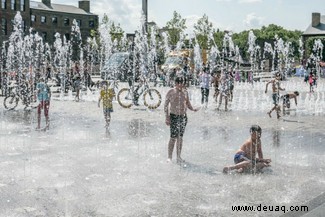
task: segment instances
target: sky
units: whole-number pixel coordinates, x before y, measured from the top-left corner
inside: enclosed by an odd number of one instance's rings
[[[244,30],[254,29],[271,24],[275,24],[290,30],[297,30],[304,31],[311,24],[311,13],[318,12],[325,16],[325,7],[324,0],[148,0],[148,21],[154,21],[160,28],[165,26],[168,21],[172,19],[174,10],[180,14],[182,18],[186,19],[187,32],[191,32],[195,23],[206,13],[210,22],[212,22],[215,29],[226,30],[236,32],[240,32]],[[107,14],[110,19],[121,26],[124,31],[128,33],[132,33],[139,28],[142,8],[142,0],[90,0],[91,12],[99,15],[100,22],[104,14]],[[78,6],[78,0],[51,0],[52,3]]]

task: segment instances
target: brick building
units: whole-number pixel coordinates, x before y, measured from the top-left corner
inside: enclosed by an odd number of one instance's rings
[[[39,2],[27,0],[1,0],[0,17],[1,22],[0,25],[1,29],[0,34],[0,46],[2,42],[8,39],[11,34],[13,29],[12,22],[18,10],[20,12],[23,20],[22,27],[26,34],[28,33],[30,26],[42,36],[44,41],[52,44],[54,41],[54,34],[57,32],[69,39],[70,38],[72,22],[75,19],[80,27],[81,34],[84,41],[88,38],[92,29],[97,29],[98,25],[98,16],[90,12],[90,0],[83,0],[79,1],[79,7],[68,5],[58,4],[54,4],[49,0],[43,0]]]

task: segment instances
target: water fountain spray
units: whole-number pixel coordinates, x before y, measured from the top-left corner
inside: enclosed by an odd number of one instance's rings
[[[316,39],[313,46],[313,50],[315,58],[316,68],[317,76],[320,77],[320,65],[318,63],[322,60],[323,46],[322,42],[320,39]]]

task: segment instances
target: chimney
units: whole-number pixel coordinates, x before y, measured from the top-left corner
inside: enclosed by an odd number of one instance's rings
[[[42,0],[42,3],[46,5],[47,7],[51,7],[51,0]]]
[[[83,10],[88,13],[90,13],[90,1],[88,0],[81,0],[83,1],[79,1],[79,8]]]
[[[320,20],[321,14],[319,13],[312,13],[312,27],[316,27],[320,24]]]

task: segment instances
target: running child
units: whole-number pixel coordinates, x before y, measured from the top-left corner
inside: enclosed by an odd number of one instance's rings
[[[103,111],[106,124],[105,127],[108,128],[109,128],[111,117],[111,112],[113,112],[113,106],[112,101],[115,95],[113,88],[109,87],[109,82],[105,81],[104,80],[102,91],[101,89],[100,94],[98,102],[98,107],[100,107],[100,103],[102,99],[103,101]]]

